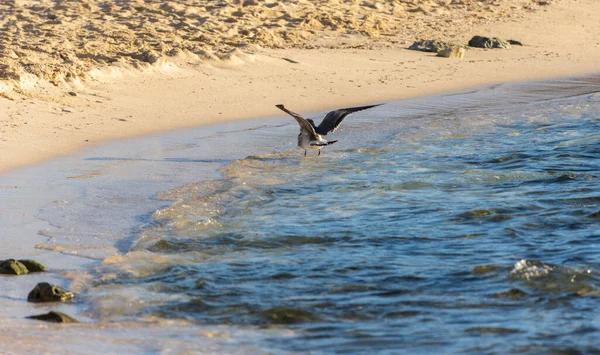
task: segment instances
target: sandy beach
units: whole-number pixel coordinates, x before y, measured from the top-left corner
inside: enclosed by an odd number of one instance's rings
[[[544,84],[492,84],[577,76],[599,72],[600,44],[600,3],[596,0],[408,0],[382,1],[343,0],[103,1],[0,1],[0,190],[5,249],[2,259],[28,257],[49,265],[49,273],[8,279],[0,304],[3,311],[0,353],[133,353],[198,352],[199,345],[207,353],[261,353],[264,337],[293,337],[298,335],[286,327],[267,330],[251,327],[199,325],[197,319],[168,319],[142,310],[165,301],[147,281],[134,281],[167,265],[198,268],[198,260],[153,250],[153,223],[167,203],[169,191],[185,186],[220,186],[219,168],[238,160],[247,163],[252,176],[254,163],[262,161],[243,157],[276,154],[296,158],[294,136],[297,124],[274,106],[281,103],[297,112],[308,113],[358,104],[390,102],[345,125],[344,138],[317,160],[301,160],[320,173],[319,162],[332,163],[340,156],[375,157],[386,149],[362,150],[352,143],[365,138],[364,125],[394,121],[384,128],[405,134],[395,138],[410,143],[398,150],[398,156],[411,155],[426,137],[430,147],[448,144],[441,152],[431,149],[432,166],[440,157],[445,165],[454,150],[453,139],[467,141],[461,147],[469,155],[478,142],[494,139],[507,111],[513,131],[503,133],[516,150],[528,144],[529,125],[520,131],[517,123],[531,100],[541,107],[549,100],[594,92],[599,78],[549,81]],[[440,58],[434,53],[406,49],[416,40],[429,39],[465,45],[475,34],[522,42],[507,49],[466,48],[463,59]],[[35,283],[43,281],[63,285],[78,295],[74,303],[35,305],[24,298]],[[398,191],[425,193],[419,176],[411,180],[405,175],[420,172],[411,162],[428,160],[414,154],[391,177],[404,185]],[[24,317],[52,310],[64,311],[84,323],[71,326],[41,325]],[[502,271],[497,282],[506,283],[513,259],[528,254],[518,245],[517,251],[496,262]],[[464,255],[464,244],[471,243],[481,253],[477,233],[461,238],[439,238],[460,246],[457,254]],[[572,134],[573,152],[587,144],[574,127],[555,132]],[[576,183],[597,181],[594,168],[589,173],[577,171]],[[596,204],[585,211],[582,224],[593,224],[598,213]],[[574,175],[547,176],[557,189]],[[460,262],[459,277],[483,262]],[[519,244],[531,233],[502,240],[502,245]],[[449,169],[450,177],[473,176],[473,163],[463,175]],[[228,268],[194,272],[193,280]],[[573,124],[585,105],[575,99]],[[472,132],[490,134],[478,140],[466,140]],[[466,199],[460,199],[450,217],[460,213]],[[529,243],[535,252],[549,239]],[[462,90],[462,95],[428,96]],[[412,256],[415,248],[410,248],[396,255]],[[130,276],[135,287],[120,287]],[[483,127],[464,132],[459,125]],[[276,178],[256,185],[281,184]],[[168,296],[181,303],[179,290]],[[365,165],[344,164],[365,172]],[[445,223],[416,223],[426,227]],[[546,137],[554,144],[554,130]],[[464,90],[490,85],[490,89]]]
[[[600,29],[597,25],[600,3],[594,0],[426,1],[371,2],[330,0],[324,1],[229,1],[114,2],[96,1],[68,2],[57,1],[2,3],[0,50],[0,110],[4,113],[0,119],[0,172],[53,157],[68,154],[108,140],[232,120],[280,115],[274,104],[283,103],[296,111],[309,112],[341,106],[413,97],[497,83],[570,76],[599,71]],[[468,49],[463,59],[438,58],[435,54],[405,49],[415,40],[429,38],[465,45],[474,34],[516,40],[525,44],[507,49]]]

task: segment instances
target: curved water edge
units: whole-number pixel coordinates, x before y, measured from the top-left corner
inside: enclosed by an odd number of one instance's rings
[[[335,136],[341,140],[319,157],[304,158],[293,148],[297,126],[286,118],[249,123],[241,129],[213,127],[201,133],[183,132],[149,138],[144,148],[125,142],[72,159],[70,168],[52,173],[59,183],[50,201],[36,209],[36,219],[45,223],[42,248],[104,260],[76,273],[62,272],[83,295],[81,314],[102,324],[172,324],[185,323],[180,345],[195,343],[186,335],[208,325],[228,328],[220,335],[230,339],[214,346],[231,351],[251,348],[280,351],[382,351],[401,348],[429,353],[442,346],[450,352],[526,353],[564,349],[593,350],[597,324],[591,315],[598,293],[597,265],[600,254],[590,247],[597,239],[600,208],[598,168],[600,108],[598,77],[547,83],[504,85],[467,93],[390,103],[369,114],[352,116]],[[249,331],[252,337],[241,342],[234,334]],[[177,348],[173,333],[166,331],[164,338]],[[133,339],[144,334],[131,329],[126,336]],[[225,148],[206,151],[207,146]]]

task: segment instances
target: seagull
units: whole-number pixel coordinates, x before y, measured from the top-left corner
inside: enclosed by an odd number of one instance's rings
[[[307,149],[317,149],[320,156],[321,152],[321,149],[336,142],[338,140],[328,141],[322,137],[328,134],[327,133],[336,131],[345,117],[353,113],[382,105],[380,104],[365,106],[345,108],[335,110],[328,113],[320,124],[317,127],[312,119],[306,119],[300,115],[285,108],[281,103],[275,106],[295,118],[300,127],[300,133],[298,136],[298,146],[305,149],[305,157],[307,154]]]

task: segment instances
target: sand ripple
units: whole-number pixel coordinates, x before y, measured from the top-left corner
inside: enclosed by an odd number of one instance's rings
[[[188,0],[184,1],[124,0],[103,1],[89,0],[74,1],[56,0],[0,0],[0,80],[22,83],[28,76],[44,79],[57,85],[72,78],[85,78],[90,69],[108,65],[122,64],[137,67],[171,56],[218,59],[229,58],[234,50],[252,51],[261,48],[316,47],[324,45],[315,40],[324,38],[339,39],[333,46],[348,46],[340,36],[353,35],[373,41],[402,44],[419,38],[434,38],[450,40],[462,34],[464,30],[476,23],[520,18],[525,12],[547,6],[548,2],[533,2],[529,0],[390,0],[386,1],[336,0]]]

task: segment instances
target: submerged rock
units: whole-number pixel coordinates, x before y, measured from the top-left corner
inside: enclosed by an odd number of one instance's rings
[[[435,40],[418,40],[420,41],[415,41],[412,45],[407,48],[410,50],[416,50],[420,51],[437,53],[443,50],[457,46],[449,43]]]
[[[37,284],[35,288],[29,293],[28,298],[28,302],[62,302],[71,300],[75,297],[73,293],[59,286],[53,285],[46,282],[42,282]]]
[[[465,53],[465,52],[464,48],[460,47],[452,47],[439,51],[437,55],[438,57],[453,58],[463,58]]]
[[[495,297],[504,298],[518,299],[525,298],[529,296],[529,294],[519,289],[515,288],[513,288],[508,291],[504,292],[501,292],[494,295]]]
[[[468,45],[471,47],[484,48],[502,48],[507,49],[511,48],[510,42],[501,40],[500,39],[481,36],[475,36],[469,41]]]
[[[275,307],[262,312],[263,316],[269,319],[274,323],[279,324],[291,324],[305,322],[309,321],[313,321],[317,319],[317,317],[310,313],[302,310],[284,307]]]
[[[466,332],[474,333],[493,334],[507,334],[522,333],[523,331],[519,329],[508,328],[500,327],[473,327],[465,329]]]
[[[50,311],[52,312],[48,312],[50,313],[31,316],[26,317],[26,318],[49,322],[58,323],[78,323],[80,322],[70,316],[61,312]]]
[[[494,212],[490,210],[484,209],[477,209],[479,210],[474,210],[468,211],[459,215],[461,217],[467,219],[475,219],[484,218],[494,214]]]
[[[481,275],[491,273],[497,270],[498,270],[499,267],[495,265],[482,265],[474,267],[471,271],[471,273],[475,275]]]
[[[0,274],[20,275],[29,273],[29,271],[26,266],[22,263],[14,259],[9,259],[1,262],[0,263]]]
[[[596,297],[600,296],[600,292],[592,287],[590,286],[583,286],[581,289],[577,290],[575,294],[578,296],[591,296]]]
[[[596,211],[598,212],[593,213],[588,216],[588,218],[596,219],[600,219],[600,211]]]

